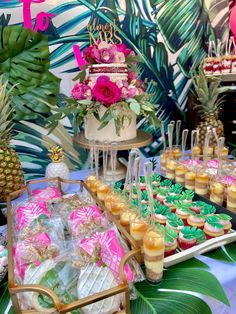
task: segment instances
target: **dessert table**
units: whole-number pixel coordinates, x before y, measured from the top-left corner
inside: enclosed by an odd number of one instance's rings
[[[213,314],[232,314],[236,313],[236,253],[235,256],[235,263],[231,261],[233,263],[228,263],[224,261],[220,261],[206,256],[198,256],[197,261],[200,261],[206,264],[203,268],[215,276],[218,280],[222,286],[226,294],[230,304],[230,307],[215,299],[201,295],[197,293],[198,289],[195,289],[195,293],[191,291],[191,286],[187,291],[183,291],[191,295],[199,297],[207,303],[211,310]],[[71,173],[71,179],[81,180],[85,179],[89,172],[87,169],[86,170],[76,171]],[[132,313],[136,313],[136,301],[131,302],[131,307]],[[2,312],[1,309],[1,303],[0,306],[0,313],[7,314],[11,308],[10,302],[6,311]],[[188,262],[188,268],[195,272],[196,263],[191,266],[190,267]],[[21,195],[17,200],[17,202],[24,199],[25,195]],[[152,311],[148,312],[144,308],[139,314],[145,313],[146,314]],[[34,184],[34,188],[38,188],[42,187],[40,183],[35,185]],[[69,187],[67,193],[74,192],[72,187]],[[182,310],[182,314],[189,313],[186,308],[186,312]],[[221,253],[218,252],[218,258],[221,258]],[[168,299],[163,299],[163,302],[169,302]],[[200,310],[195,313],[204,313]],[[217,254],[213,253],[213,257],[215,258]],[[182,263],[178,265],[179,269],[183,263]],[[160,289],[159,291],[166,290],[164,289]],[[177,288],[177,280],[175,284]],[[154,287],[158,289],[158,285]],[[178,292],[182,292],[176,288]],[[1,302],[1,294],[0,296],[0,304]],[[210,268],[206,269],[207,265]],[[212,295],[214,297],[214,290]]]

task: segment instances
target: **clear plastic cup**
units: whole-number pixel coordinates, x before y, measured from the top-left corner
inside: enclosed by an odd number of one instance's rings
[[[200,195],[205,196],[208,194],[209,180],[209,174],[204,171],[199,170],[199,171],[196,172],[195,181],[195,192]]]
[[[146,277],[148,281],[155,283],[157,283],[161,281],[163,276],[164,254],[165,249],[164,240],[164,234],[155,228],[149,228],[144,235],[143,240],[144,262],[146,270]]]
[[[169,159],[166,163],[166,178],[170,179],[171,180],[175,180],[175,171],[178,164],[178,162],[174,159]]]
[[[215,203],[221,206],[223,205],[224,197],[224,193],[225,189],[224,184],[220,182],[220,178],[216,177],[211,181],[210,186],[210,200]]]
[[[231,211],[236,213],[236,181],[233,182],[228,186],[227,191],[227,209],[229,209]]]
[[[222,159],[225,160],[228,158],[229,152],[229,147],[223,147],[220,154]],[[214,149],[214,153],[215,157],[218,157],[218,147],[217,145]]]
[[[188,189],[195,191],[195,182],[196,174],[195,170],[191,169],[189,169],[185,174],[185,187]]]
[[[183,164],[184,163],[179,162],[177,165],[176,169],[175,170],[175,182],[180,184],[184,186],[185,186],[185,176],[187,169]]]
[[[143,218],[138,215],[132,216],[130,216],[130,233],[131,235],[138,245],[138,246],[142,248],[143,244],[143,239],[144,235],[147,230],[149,226],[148,220]]]

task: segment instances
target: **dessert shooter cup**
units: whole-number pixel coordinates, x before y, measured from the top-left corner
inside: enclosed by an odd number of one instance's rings
[[[229,152],[229,147],[223,147],[220,153],[221,158],[222,160],[226,160],[228,156]],[[214,153],[215,157],[218,157],[218,147],[217,145],[214,149]]]
[[[219,178],[215,178],[215,180],[212,180],[211,184],[210,182],[210,200],[215,203],[221,206],[223,205],[224,197],[224,193],[225,187],[224,189],[224,184],[220,182]]]
[[[176,145],[172,147],[172,152],[173,158],[176,158],[174,159],[179,160],[181,156],[181,147],[177,145]]]
[[[213,158],[214,156],[214,148],[211,146],[210,146],[206,148],[204,146],[203,151],[203,157],[205,160],[209,160]]]
[[[175,172],[177,165],[177,161],[174,159],[168,159],[170,160],[166,161],[166,178],[170,179],[171,180],[175,180]]]
[[[236,181],[235,181],[230,185],[228,186],[227,191],[227,209],[231,210],[232,212],[236,212]]]
[[[196,172],[195,181],[195,192],[200,195],[204,196],[208,194],[209,176],[209,174],[201,170]]]
[[[149,223],[147,219],[145,219],[138,215],[132,215],[134,216],[130,216],[130,233],[133,238],[141,249],[141,253],[143,249],[143,239],[144,235],[147,230],[149,226]]]
[[[171,150],[165,149],[167,150],[161,150],[160,153],[160,169],[161,173],[165,175],[166,173],[166,163],[168,160],[173,158],[173,154]]]
[[[158,229],[154,228],[149,228],[146,232],[143,239],[144,262],[146,270],[146,276],[147,280],[153,283],[159,283],[162,279],[163,275],[164,255],[165,250],[164,237],[164,232]]]
[[[184,186],[185,186],[185,176],[187,169],[180,161],[177,165],[176,169],[175,170],[175,182],[180,184]]]
[[[191,153],[193,157],[194,158],[198,158],[198,160],[201,154],[201,150],[200,146],[195,145],[195,146],[192,147]]]
[[[96,190],[97,188],[97,196],[99,200],[104,201],[107,195],[112,192],[112,188],[108,185],[102,182],[101,182],[97,185]]]
[[[195,191],[195,183],[196,173],[194,169],[188,169],[185,174],[185,187],[188,189]]]

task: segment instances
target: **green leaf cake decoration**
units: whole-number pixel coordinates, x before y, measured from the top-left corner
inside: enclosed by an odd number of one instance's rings
[[[175,184],[171,186],[169,190],[169,193],[180,194],[181,193],[183,189],[182,185],[178,184]]]
[[[160,186],[163,187],[169,187],[167,188],[171,187],[172,183],[173,182],[169,179],[166,179],[160,183]]]
[[[167,226],[165,229],[165,242],[170,243],[171,243],[176,239],[178,238],[178,233],[174,230]]]
[[[135,186],[133,186],[132,189],[132,194],[133,194],[137,195],[138,193],[137,187]]]
[[[144,176],[140,176],[140,183],[145,184],[146,183],[145,178]]]
[[[115,181],[114,187],[115,191],[116,189],[120,190],[122,188],[122,184],[123,185],[121,181],[117,181],[116,183]]]
[[[185,227],[181,229],[181,232],[184,238],[189,240],[197,238],[196,237],[196,235],[197,229],[198,228],[194,227],[185,226]]]
[[[192,200],[194,196],[194,192],[191,190],[187,190],[183,192],[182,193],[180,199],[183,200]]]
[[[212,205],[206,204],[205,204],[203,208],[201,210],[201,214],[206,215],[210,215],[215,213],[216,211],[216,207]]]
[[[168,191],[166,189],[160,188],[157,190],[157,194],[161,196],[167,196],[168,195]]]
[[[167,220],[169,224],[170,225],[175,228],[184,226],[184,224],[181,218],[177,218],[179,217],[173,213],[171,213],[167,216]]]
[[[177,210],[178,209],[179,209],[184,212],[190,212],[192,213],[191,209],[190,211],[191,204],[187,203],[183,201],[175,201],[174,204]]]
[[[223,227],[223,226],[220,222],[218,217],[216,216],[207,216],[206,218],[206,222],[212,226],[213,227],[217,229],[222,229]]]
[[[142,191],[144,192],[141,192],[141,199],[147,202],[149,201],[148,194],[146,190]]]
[[[161,176],[156,173],[153,173],[152,177],[152,181],[155,182],[160,182],[161,180]]]
[[[155,214],[160,214],[166,216],[171,213],[171,211],[169,207],[164,205],[160,205],[155,211]]]
[[[207,239],[206,238],[205,234],[202,229],[198,229],[196,230],[196,234],[197,242],[198,244],[203,242]]]
[[[147,207],[146,205],[142,204],[141,207],[141,216],[142,218],[146,218],[150,216],[151,212],[150,211]]]
[[[178,201],[180,198],[180,196],[176,195],[168,195],[165,200],[166,203],[169,204],[174,204],[174,202]]]
[[[194,216],[198,218],[205,219],[205,216],[202,214],[201,213],[199,214],[193,211],[192,210],[190,216]]]
[[[226,214],[218,214],[215,216],[222,220],[227,221],[228,221],[232,220],[232,217]]]
[[[158,200],[154,199],[153,198],[154,208],[155,209],[159,208],[159,207],[161,204]]]

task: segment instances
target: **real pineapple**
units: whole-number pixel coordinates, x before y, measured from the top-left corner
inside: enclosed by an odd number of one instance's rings
[[[205,138],[207,131],[207,127],[210,127],[211,129],[215,128],[217,133],[218,137],[224,136],[224,128],[223,124],[219,119],[219,114],[223,107],[224,100],[224,96],[219,96],[228,89],[225,87],[220,87],[220,78],[210,78],[206,77],[202,67],[199,68],[199,73],[193,73],[192,80],[194,87],[195,92],[197,97],[198,103],[193,106],[198,112],[202,121],[201,121],[197,127],[199,131],[199,142],[202,147],[204,144]],[[215,136],[211,136],[210,141],[210,146],[216,146],[216,141],[214,137]]]
[[[12,138],[11,133],[12,128],[13,124],[12,120],[14,115],[14,110],[11,105],[10,94],[11,90],[7,92],[7,82],[5,83],[2,82],[2,78],[0,78],[0,201],[5,201],[7,193],[13,192],[21,188],[24,184],[24,175],[19,158],[17,154],[14,149],[10,147],[10,142]]]

